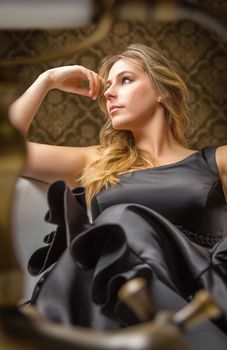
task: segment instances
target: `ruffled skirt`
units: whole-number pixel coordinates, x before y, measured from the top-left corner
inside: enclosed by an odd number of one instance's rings
[[[117,297],[118,290],[126,281],[139,276],[144,277],[147,281],[150,293],[157,311],[161,309],[178,310],[190,300],[198,289],[206,288],[223,311],[221,318],[214,323],[207,321],[196,327],[187,335],[194,349],[212,349],[216,346],[218,350],[227,349],[227,238],[225,237],[210,249],[201,246],[189,240],[182,231],[157,212],[140,205],[126,203],[112,206],[106,209],[90,224],[88,220],[82,192],[72,191],[61,180],[51,185],[48,194],[49,209],[46,220],[57,225],[57,230],[45,237],[45,245],[34,253],[30,259],[28,267],[31,274],[35,275],[43,274],[35,288],[31,302],[51,320],[66,324],[74,324],[101,330],[108,330],[131,325],[138,321],[131,311]]]

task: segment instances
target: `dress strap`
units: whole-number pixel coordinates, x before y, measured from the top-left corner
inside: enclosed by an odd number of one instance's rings
[[[202,153],[204,158],[211,169],[215,174],[219,176],[219,172],[216,160],[216,152],[217,146],[207,146],[202,149]]]

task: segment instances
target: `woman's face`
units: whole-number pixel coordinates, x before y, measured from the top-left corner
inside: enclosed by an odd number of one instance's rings
[[[106,89],[104,95],[106,99],[106,107],[114,129],[123,130],[130,130],[132,131],[145,126],[149,123],[156,110],[160,107],[157,95],[148,76],[135,60],[135,63],[132,60],[120,59],[111,67],[106,84]]]

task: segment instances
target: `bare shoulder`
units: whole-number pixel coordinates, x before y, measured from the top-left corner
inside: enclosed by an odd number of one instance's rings
[[[217,148],[216,153],[216,160],[219,171],[220,177],[222,183],[223,189],[225,196],[227,202],[227,145],[225,145]]]
[[[221,175],[227,175],[227,145],[225,145],[217,147],[216,154],[216,159],[219,170]]]

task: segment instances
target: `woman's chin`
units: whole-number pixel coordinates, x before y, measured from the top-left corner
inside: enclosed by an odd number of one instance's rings
[[[119,122],[115,120],[112,120],[112,125],[113,129],[121,131],[119,130],[129,130],[127,125],[126,124],[126,123]]]
[[[125,130],[123,131],[128,131],[128,127],[127,129],[126,126],[118,125],[113,125],[112,123],[112,126],[114,130],[122,131]]]

